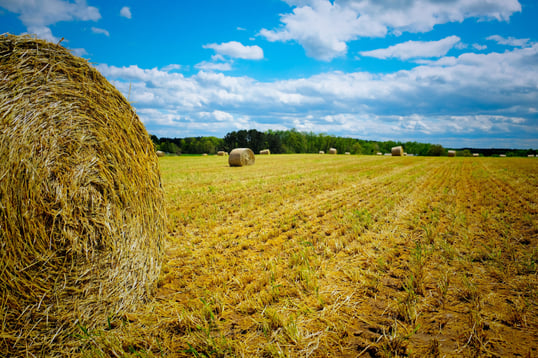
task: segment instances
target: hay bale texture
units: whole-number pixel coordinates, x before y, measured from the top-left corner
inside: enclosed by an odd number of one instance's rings
[[[77,57],[61,46],[27,36],[1,35],[0,40],[0,197],[0,247],[1,326],[0,355],[29,355],[21,352],[45,352],[49,355],[64,355],[77,344],[72,334],[81,332],[77,325],[88,328],[106,325],[107,318],[132,310],[152,291],[160,270],[164,234],[166,225],[158,160],[150,138],[135,112],[122,94],[85,60]]]
[[[270,150],[268,149],[264,149],[259,151],[260,155],[270,155]]]
[[[337,149],[335,148],[330,148],[328,152],[328,154],[337,154]]]
[[[230,152],[228,160],[230,166],[235,166],[233,167],[242,166],[253,165],[255,162],[255,157],[254,153],[251,149],[247,148],[235,148]]]
[[[404,155],[404,151],[402,146],[396,146],[391,148],[391,155],[394,156],[402,156]]]

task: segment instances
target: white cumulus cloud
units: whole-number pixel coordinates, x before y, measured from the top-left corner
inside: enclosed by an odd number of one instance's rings
[[[293,8],[292,12],[281,15],[281,26],[275,29],[261,29],[260,34],[270,41],[296,41],[304,48],[308,56],[318,59],[328,61],[347,53],[347,43],[362,37],[381,37],[389,33],[399,35],[404,32],[410,32],[414,33],[431,31],[435,25],[453,22],[461,22],[468,18],[478,18],[484,20],[508,21],[513,13],[521,11],[521,4],[516,0],[453,0],[449,1],[429,0],[407,0],[403,1],[385,0],[316,0],[284,0]]]
[[[379,49],[368,51],[363,51],[359,53],[363,56],[373,57],[382,59],[391,58],[398,58],[404,60],[415,58],[423,58],[442,57],[460,41],[459,36],[450,36],[438,41],[409,41],[388,47],[384,49]]]
[[[121,8],[120,12],[120,16],[130,19],[132,18],[132,16],[130,8],[131,7],[125,6]]]
[[[110,37],[110,32],[105,29],[93,27],[91,29],[93,33],[100,34],[102,34],[108,37],[109,35]]]
[[[19,14],[19,18],[29,33],[34,33],[40,38],[55,42],[60,40],[53,35],[50,26],[61,21],[73,21],[77,20],[86,21],[98,21],[101,17],[99,11],[96,7],[88,6],[86,0],[78,0],[74,2],[59,0],[42,0],[38,1],[32,0],[0,0],[0,6],[11,12]]]
[[[529,39],[519,39],[512,37],[505,38],[501,36],[497,35],[493,35],[486,38],[487,40],[491,40],[497,42],[498,44],[511,46],[516,47],[524,47],[528,45],[529,43]]]
[[[137,66],[118,67],[101,64],[96,67],[127,97],[131,86],[130,97],[151,134],[184,137],[203,129],[204,133],[222,136],[234,129],[296,129],[380,140],[388,139],[434,141],[445,138],[445,142],[462,143],[462,137],[471,135],[477,137],[469,145],[477,145],[495,140],[507,145],[515,145],[501,138],[510,138],[513,133],[528,133],[528,138],[519,146],[537,147],[538,129],[536,106],[538,102],[538,43],[529,47],[485,54],[469,52],[455,57],[443,57],[436,60],[424,60],[422,64],[411,69],[381,74],[333,71],[302,78],[262,82],[245,76],[237,77],[203,70],[191,76],[157,69],[144,69]]]
[[[227,62],[212,62],[204,61],[195,65],[195,69],[196,68],[200,70],[211,71],[230,71],[232,68],[231,64]]]
[[[227,56],[233,58],[247,59],[256,60],[263,59],[264,56],[263,51],[260,47],[256,45],[250,46],[246,46],[236,41],[225,42],[227,43],[215,44],[208,44],[203,46],[204,48],[213,49],[218,54],[216,55]]]

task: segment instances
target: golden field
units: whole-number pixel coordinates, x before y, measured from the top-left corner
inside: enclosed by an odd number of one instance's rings
[[[289,357],[516,356],[529,357],[538,356],[538,159],[528,158],[392,157],[306,154],[257,156],[255,166],[229,167],[226,156],[160,157],[169,227],[165,261],[155,298],[136,313],[110,319],[102,331],[81,330],[82,356]]]

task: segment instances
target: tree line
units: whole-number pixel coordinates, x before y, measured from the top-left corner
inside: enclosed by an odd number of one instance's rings
[[[328,152],[330,148],[335,148],[340,154],[344,153],[370,155],[378,153],[390,153],[392,147],[401,145],[407,153],[422,156],[445,156],[449,150],[438,144],[421,143],[417,142],[381,141],[375,141],[344,137],[340,137],[321,133],[301,132],[294,129],[288,130],[270,130],[263,132],[254,129],[228,132],[223,139],[212,136],[205,137],[170,138],[151,136],[156,149],[164,152],[176,154],[215,154],[219,151],[229,152],[235,148],[246,147],[251,149],[256,153],[264,149],[268,149],[275,154],[308,153]],[[463,148],[456,151],[458,156],[471,156],[473,152],[486,156],[494,156],[502,154],[509,156],[526,156],[530,154],[536,154],[536,150],[490,149]]]

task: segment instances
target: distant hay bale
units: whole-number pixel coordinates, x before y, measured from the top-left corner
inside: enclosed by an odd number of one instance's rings
[[[345,155],[350,155],[350,152],[345,152]]]
[[[226,152],[224,151],[218,151],[217,154],[219,156],[225,156]]]
[[[203,153],[202,156],[208,156],[208,154],[207,153]]]
[[[454,150],[449,150],[448,153],[448,157],[455,157],[456,155],[456,151]]]
[[[230,166],[242,166],[253,165],[255,162],[255,156],[252,150],[248,148],[236,148],[231,151],[229,157],[228,161]]]
[[[77,325],[91,329],[106,325],[107,319],[132,310],[153,291],[160,271],[166,223],[158,159],[147,131],[125,97],[85,60],[74,56],[63,47],[27,36],[2,35],[0,39],[0,214],[0,309],[2,316],[0,356],[56,356],[75,351],[82,341],[74,336],[81,332]]]
[[[319,154],[325,154],[325,152],[323,151],[319,151]]]
[[[500,154],[500,157],[506,157],[506,154]]]
[[[377,152],[376,155],[381,156],[384,154],[381,152]]]
[[[162,151],[156,151],[157,158],[158,157],[164,157],[165,155],[166,154]]]
[[[265,150],[261,150],[260,153],[262,155],[270,155],[270,150],[268,149],[263,149]]]
[[[534,158],[536,156],[532,154],[528,154],[529,159],[530,158]]]
[[[402,146],[396,146],[391,148],[391,155],[394,156],[403,156],[404,151]]]
[[[479,157],[479,153],[473,153],[472,156],[475,157]]]
[[[337,149],[333,148],[330,148],[328,152],[328,154],[337,154]]]

